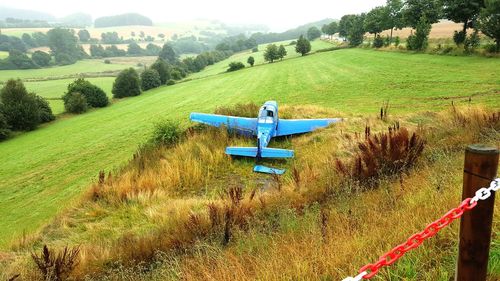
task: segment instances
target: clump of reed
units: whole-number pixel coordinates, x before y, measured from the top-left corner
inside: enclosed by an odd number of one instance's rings
[[[369,127],[365,128],[365,140],[358,143],[357,147],[359,151],[349,160],[344,160],[336,159],[334,169],[346,180],[351,180],[357,182],[362,186],[375,187],[382,177],[399,175],[413,167],[424,149],[425,142],[422,136],[415,132],[411,133],[405,128],[400,128],[398,124],[393,127],[389,127],[387,132],[371,135]]]

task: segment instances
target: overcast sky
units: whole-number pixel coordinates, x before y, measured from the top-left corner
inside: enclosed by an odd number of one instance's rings
[[[294,27],[298,25],[327,18],[339,19],[344,14],[365,12],[376,6],[384,4],[386,0],[308,0],[304,1],[258,0],[248,0],[244,1],[232,0],[177,0],[173,1],[149,0],[123,0],[119,1],[107,0],[81,0],[77,1],[67,0],[0,0],[0,6],[6,6],[16,8],[31,9],[49,13],[59,17],[78,12],[90,13],[94,18],[102,16],[131,12],[139,13],[149,17],[155,22],[166,22],[181,21],[193,19],[216,19],[228,23],[254,23],[265,24],[275,31],[279,31]]]

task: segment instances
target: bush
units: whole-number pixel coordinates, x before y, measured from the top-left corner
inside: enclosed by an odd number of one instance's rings
[[[454,41],[457,46],[465,42],[466,37],[466,33],[463,31],[454,31],[453,38]]]
[[[174,85],[176,83],[175,80],[171,79],[167,81],[166,85]]]
[[[0,102],[3,103],[3,112],[9,126],[12,130],[32,130],[36,128],[40,122],[40,114],[35,94],[29,94],[21,80],[16,80],[12,79],[7,81],[7,82],[0,92]]]
[[[88,108],[87,103],[85,96],[78,92],[71,92],[73,93],[69,93],[64,101],[65,110],[68,112],[78,114],[86,112]]]
[[[165,145],[169,146],[175,144],[180,140],[182,133],[179,124],[173,121],[169,120],[165,120],[155,123],[151,140],[156,144]]]
[[[111,61],[109,59],[105,59],[104,62],[106,64],[111,64]]]
[[[32,55],[32,59],[34,63],[35,63],[39,66],[44,67],[49,66],[51,59],[51,55],[42,51],[35,51]]]
[[[492,43],[484,45],[483,49],[487,52],[487,53],[492,54],[496,53],[496,44]]]
[[[80,78],[69,84],[66,93],[63,97],[63,100],[66,104],[67,95],[74,92],[78,92],[84,96],[87,102],[88,106],[93,107],[106,107],[109,103],[108,99],[105,92],[97,86],[92,84],[88,81],[83,79],[84,78]]]
[[[478,34],[478,30],[476,30],[466,38],[464,42],[464,49],[467,54],[471,54],[472,53],[479,47],[480,43],[480,39]]]
[[[161,84],[165,84],[171,77],[171,68],[169,64],[164,60],[162,58],[158,58],[151,66],[150,68],[156,70],[160,76]]]
[[[53,114],[49,104],[44,98],[35,95],[35,99],[38,105],[40,122],[43,123],[49,122],[55,120],[55,116]]]
[[[147,90],[159,87],[161,84],[160,76],[156,70],[152,69],[145,69],[141,74],[141,87],[143,91],[147,91]]]
[[[248,56],[247,63],[251,65],[249,66],[254,66],[255,60],[253,56],[250,56],[249,58]]]
[[[290,42],[289,45],[292,46],[297,44],[297,41],[294,40]]]
[[[396,47],[398,47],[400,43],[400,37],[398,36],[397,35],[394,39],[394,43]]]
[[[6,116],[4,114],[3,106],[0,102],[0,140],[3,140],[8,138],[10,134],[10,126],[8,125]]]
[[[120,98],[132,96],[137,96],[141,93],[139,76],[134,68],[126,69],[119,73],[118,77],[114,80],[112,92],[115,98]]]
[[[227,72],[230,72],[238,70],[245,68],[245,65],[243,63],[239,62],[231,62],[229,65],[229,69],[228,67]]]
[[[373,43],[373,47],[378,48],[379,48],[383,47],[384,43],[384,39],[379,35],[377,35],[374,40]]]
[[[254,53],[259,51],[258,48],[259,47],[255,47],[253,48],[252,49],[253,54]]]
[[[407,48],[410,50],[417,50],[421,51],[426,49],[428,45],[428,36],[430,32],[431,28],[431,24],[427,23],[425,17],[422,17],[417,25],[415,34],[414,35],[410,35],[407,39]]]

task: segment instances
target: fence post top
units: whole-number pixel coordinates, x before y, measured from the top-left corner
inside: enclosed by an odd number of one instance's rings
[[[499,149],[495,147],[486,145],[485,144],[481,144],[477,143],[479,144],[473,144],[469,145],[466,147],[466,151],[469,152],[480,154],[499,154]]]

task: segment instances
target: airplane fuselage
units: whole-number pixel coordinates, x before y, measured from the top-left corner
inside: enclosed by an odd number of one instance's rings
[[[263,148],[267,147],[271,139],[271,138],[275,136],[278,125],[279,120],[278,113],[278,104],[274,101],[267,101],[260,109],[259,111],[257,123],[258,156],[259,157],[261,152]]]

